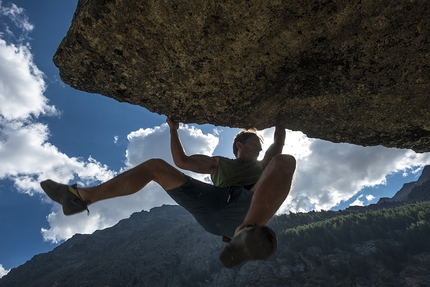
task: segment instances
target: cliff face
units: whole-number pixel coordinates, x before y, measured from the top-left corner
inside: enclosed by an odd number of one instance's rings
[[[426,0],[404,1],[303,0],[285,1],[185,1],[79,0],[72,24],[54,56],[54,62],[59,67],[62,81],[77,89],[100,94],[137,105],[186,123],[208,123],[221,126],[265,128],[280,124],[289,129],[302,131],[310,137],[362,145],[383,145],[388,147],[409,148],[419,152],[430,151],[430,111],[428,107],[428,92],[430,88],[430,10]]]

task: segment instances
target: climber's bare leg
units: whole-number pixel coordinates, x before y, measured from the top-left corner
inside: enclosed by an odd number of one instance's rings
[[[170,190],[178,187],[182,185],[186,182],[186,178],[183,173],[161,159],[151,159],[133,168],[122,173],[108,181],[97,186],[86,188],[79,187],[78,191],[84,201],[86,201],[90,204],[105,199],[121,196],[129,195],[137,192],[147,185],[151,181],[155,181],[165,190]]]
[[[257,183],[253,187],[251,190],[254,193],[249,210],[243,223],[238,227],[236,231],[242,227],[248,225],[254,225],[263,226],[271,219],[284,201],[289,193],[291,187],[293,175],[295,170],[296,164],[295,158],[289,155],[282,155],[282,154],[274,157],[268,165]]]

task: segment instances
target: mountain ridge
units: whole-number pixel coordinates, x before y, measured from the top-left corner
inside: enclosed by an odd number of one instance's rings
[[[430,247],[427,240],[430,229],[428,222],[430,218],[430,201],[365,212],[334,211],[301,213],[275,217],[269,224],[278,233],[279,249],[269,260],[249,262],[234,269],[224,269],[217,259],[224,244],[220,238],[206,233],[185,210],[178,206],[164,206],[156,209],[154,214],[147,212],[136,213],[112,227],[89,235],[76,235],[49,253],[37,255],[25,264],[11,270],[9,274],[0,279],[0,286],[207,286],[286,286],[333,286],[334,281],[343,286],[417,286],[406,282],[430,283],[430,272],[426,267],[430,262]],[[413,229],[424,218],[426,222],[424,232],[406,234],[407,226]],[[383,218],[392,213],[403,214],[400,219],[393,216],[378,224],[376,218]],[[426,237],[424,241],[408,241]],[[404,234],[405,241],[399,237],[399,232]],[[409,220],[405,227],[399,226],[398,222],[403,224]],[[403,253],[410,248],[417,250]],[[365,222],[374,222],[369,227]]]
[[[283,286],[409,286],[428,286],[430,282],[430,241],[430,181],[426,180],[411,191],[406,201],[375,204],[367,207],[349,208],[345,210],[298,213],[276,216],[268,223],[278,235],[278,250],[269,260],[248,262],[234,269],[225,269],[219,261],[218,257],[224,245],[220,237],[207,233],[186,210],[179,206],[167,205],[136,213],[109,228],[97,231],[90,235],[77,234],[50,252],[37,255],[22,265],[13,269],[0,280],[0,286],[144,286]]]
[[[378,204],[382,203],[393,202],[397,202],[408,201],[408,197],[411,192],[412,192],[414,188],[419,186],[430,180],[430,165],[426,165],[423,169],[421,174],[417,181],[409,182],[410,183],[405,183],[400,190],[396,192],[394,196],[390,198],[386,197],[381,198],[378,202]]]

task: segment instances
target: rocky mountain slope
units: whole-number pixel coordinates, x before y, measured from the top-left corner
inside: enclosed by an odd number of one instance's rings
[[[23,265],[11,270],[8,275],[0,279],[0,286],[137,286],[302,286],[430,286],[430,280],[430,207],[430,180],[412,190],[411,194],[420,195],[423,201],[390,207],[389,203],[336,212],[330,211],[291,214],[275,217],[269,224],[277,232],[279,244],[278,250],[269,260],[249,262],[234,269],[223,268],[217,258],[224,245],[220,238],[206,233],[183,208],[176,206],[162,206],[147,212],[136,213],[112,227],[89,235],[76,235],[50,252],[36,256]]]
[[[426,182],[430,180],[430,166],[426,166],[423,170],[421,175],[419,179],[415,182],[405,183],[399,191],[391,198],[381,198],[378,202],[378,203],[391,202],[414,201],[414,198],[415,199],[412,193],[411,197],[410,195],[414,188],[418,187],[422,185]]]

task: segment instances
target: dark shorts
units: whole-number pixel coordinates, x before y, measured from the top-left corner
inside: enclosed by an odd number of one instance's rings
[[[187,176],[187,182],[180,187],[167,191],[170,197],[192,214],[199,224],[208,232],[216,235],[233,237],[235,230],[243,221],[249,209],[253,193],[242,187],[235,187],[223,188],[215,186],[199,181]]]

